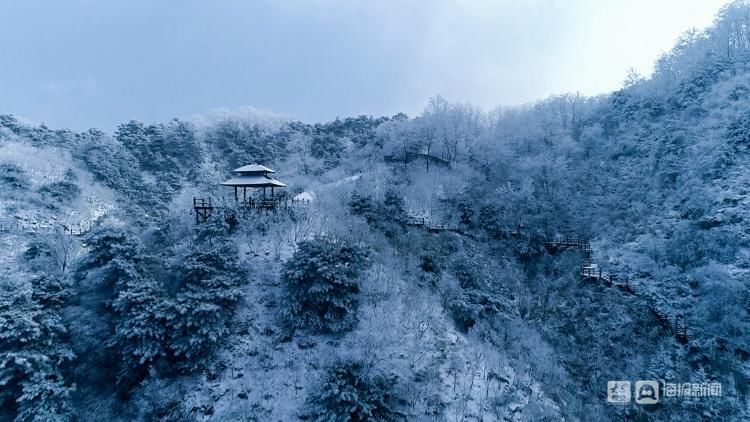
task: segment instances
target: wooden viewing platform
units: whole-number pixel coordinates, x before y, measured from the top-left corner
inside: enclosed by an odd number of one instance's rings
[[[233,206],[227,206],[243,209],[275,212],[281,209],[285,209],[300,204],[309,204],[311,200],[283,197],[274,197],[272,198],[263,198],[259,199],[249,198],[245,198],[244,200],[235,202]],[[214,204],[211,198],[201,198],[193,197],[193,207],[196,218],[196,223],[206,222],[213,210],[218,208],[222,208],[225,206]]]
[[[288,187],[287,185],[274,178],[275,171],[265,166],[258,164],[249,164],[233,170],[233,177],[220,184],[232,188],[234,192],[235,208],[271,211],[275,212],[281,208],[288,208],[293,205],[297,204],[310,203],[308,199],[296,199],[285,195],[280,197],[275,195],[275,189]],[[193,197],[193,208],[195,213],[196,223],[206,222],[214,208],[221,208],[213,204],[211,198],[199,198]],[[247,192],[248,188],[262,191],[262,198],[255,198]],[[266,196],[267,189],[270,189],[270,197]],[[239,194],[240,188],[242,193],[241,200]]]
[[[198,223],[202,220],[204,223],[208,218],[211,212],[214,208],[212,201],[210,197],[206,199],[204,198],[199,198],[193,197],[193,207],[196,217],[196,223]]]

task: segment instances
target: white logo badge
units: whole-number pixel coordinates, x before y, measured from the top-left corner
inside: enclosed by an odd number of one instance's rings
[[[635,402],[639,404],[655,404],[659,402],[659,381],[644,381],[640,380],[635,382]]]
[[[631,402],[631,385],[630,381],[608,381],[607,386],[607,398],[608,402],[612,403],[616,403],[625,404]]]

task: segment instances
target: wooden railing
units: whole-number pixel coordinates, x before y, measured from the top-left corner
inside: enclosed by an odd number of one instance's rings
[[[285,197],[280,198],[265,198],[259,199],[249,198],[240,202],[241,205],[247,207],[254,209],[272,209],[282,207],[288,207],[293,205],[310,203],[310,200]]]
[[[288,197],[278,197],[274,198],[260,198],[262,199],[249,198],[242,200],[235,201],[236,206],[248,209],[257,210],[262,210],[275,211],[280,208],[287,208],[299,204],[307,204],[311,201],[307,199],[300,199]],[[213,202],[211,197],[205,198],[201,198],[193,197],[193,208],[195,215],[196,223],[207,221],[211,213],[214,209],[224,207]]]
[[[583,239],[571,237],[567,237],[560,239],[553,239],[547,240],[543,243],[549,248],[554,248],[558,249],[563,248],[573,248],[578,249],[585,252],[591,252],[591,246],[589,241]]]
[[[82,223],[66,225],[57,223],[53,224],[20,222],[10,222],[0,223],[0,233],[47,233],[51,234],[58,233],[74,236],[82,236],[89,232],[98,222],[93,220]]]
[[[435,222],[430,220],[423,216],[419,217],[412,216],[408,218],[406,224],[412,226],[424,227],[429,230],[438,231],[442,231],[457,230],[458,226],[454,224],[450,224],[446,222]]]
[[[193,200],[193,208],[213,208],[211,197],[205,198],[198,198],[194,197]]]

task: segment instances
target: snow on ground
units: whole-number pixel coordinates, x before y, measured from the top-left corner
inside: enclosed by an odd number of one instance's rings
[[[282,265],[293,253],[293,241],[288,236],[294,229],[290,225],[277,224],[287,232],[269,232],[264,235],[236,235],[241,265],[248,269],[249,278],[236,314],[235,328],[219,358],[214,373],[203,377],[185,397],[184,407],[198,420],[297,420],[311,389],[315,389],[327,366],[339,359],[359,359],[371,362],[381,371],[398,374],[407,412],[418,420],[432,420],[444,403],[449,420],[498,420],[507,416],[508,420],[519,420],[521,413],[512,410],[526,407],[533,397],[544,406],[551,406],[538,385],[526,374],[518,376],[503,352],[486,346],[482,341],[471,339],[456,331],[437,294],[409,283],[402,276],[402,270],[386,259],[388,251],[380,255],[361,283],[359,321],[356,330],[340,338],[298,332],[292,341],[285,337],[280,320],[284,301],[279,275]],[[507,396],[509,404],[503,412],[491,411],[494,400]],[[521,392],[509,392],[511,385],[530,385]]]
[[[350,176],[330,183],[324,186],[331,187],[336,187],[359,180],[363,177],[361,173],[359,174]]]
[[[316,196],[314,192],[306,191],[299,194],[294,197],[295,200],[300,200],[304,201],[313,202],[314,201]]]
[[[25,239],[22,233],[0,232],[0,256],[0,278],[4,278],[8,279],[13,278],[19,278],[23,276],[20,273],[23,269],[18,265],[19,261],[19,256],[25,249]]]
[[[363,173],[358,174],[346,177],[327,183],[319,184],[316,190],[308,190],[296,195],[294,199],[302,200],[306,200],[312,202],[316,199],[317,195],[316,192],[327,191],[340,187],[347,184],[351,184],[356,181],[360,180],[363,176]]]
[[[42,185],[59,180],[63,178],[64,174],[70,167],[73,162],[70,152],[62,148],[52,147],[39,148],[18,142],[8,142],[0,146],[0,162],[11,163],[16,165],[22,169],[29,177],[34,189]]]
[[[28,192],[7,193],[0,200],[0,251],[0,275],[17,277],[21,269],[18,264],[20,255],[25,251],[31,235],[35,233],[48,233],[60,230],[71,231],[77,234],[85,231],[115,208],[116,195],[112,190],[97,183],[89,172],[75,168],[75,162],[68,151],[55,147],[47,147],[39,148],[15,142],[9,142],[0,146],[0,163],[12,163],[23,169],[28,177],[31,186]],[[67,171],[72,170],[77,176],[80,195],[72,202],[53,205],[45,203],[43,198],[35,192],[41,185],[63,180]]]
[[[29,178],[32,191],[46,184],[63,180],[67,171],[71,170],[76,174],[81,192],[78,198],[69,204],[60,204],[59,209],[53,209],[46,204],[34,201],[34,197],[30,195],[0,200],[0,224],[33,231],[48,231],[63,226],[79,231],[84,230],[115,207],[116,194],[110,189],[103,186],[95,181],[93,176],[88,172],[75,168],[75,162],[67,150],[55,147],[46,147],[40,148],[16,142],[9,142],[0,146],[0,162],[12,163],[22,168]]]

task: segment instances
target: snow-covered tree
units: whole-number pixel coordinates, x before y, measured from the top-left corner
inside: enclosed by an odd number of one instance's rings
[[[22,289],[6,280],[0,280],[0,418],[8,418],[17,421],[67,421],[73,419],[70,395],[73,388],[64,378],[61,366],[74,359],[74,354],[64,342],[66,331],[51,295],[39,294],[43,300],[46,295],[47,302],[44,306],[37,301],[31,291]]]
[[[281,276],[287,293],[288,317],[293,326],[323,333],[338,333],[350,330],[357,324],[359,282],[358,277],[368,264],[368,255],[364,249],[359,246],[340,240],[325,238],[318,238],[300,243],[293,257],[285,263]]]
[[[314,389],[314,393],[306,399],[306,406],[302,413],[305,417],[315,421],[333,421],[337,422],[360,421],[390,421],[401,420],[397,410],[398,398],[394,392],[398,377],[379,373],[364,362],[358,361],[344,361],[335,363],[328,368],[319,386]]]
[[[240,296],[239,287],[245,283],[246,276],[238,265],[238,251],[234,243],[224,235],[218,234],[211,230],[209,234],[204,231],[201,240],[195,244],[186,257],[172,269],[176,275],[176,285],[171,289],[176,291],[168,305],[167,334],[169,352],[192,368],[199,366],[201,360],[210,354],[228,332],[228,324]]]

